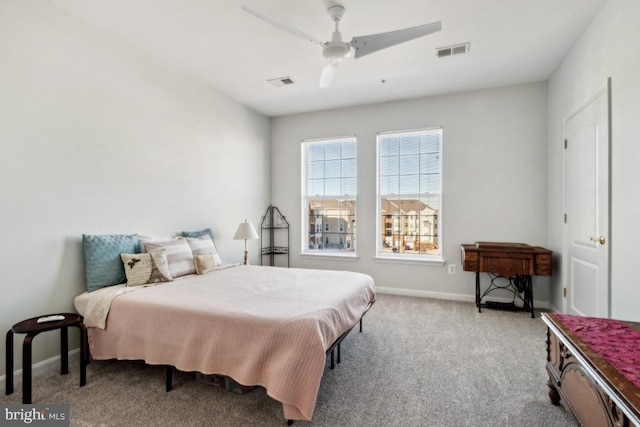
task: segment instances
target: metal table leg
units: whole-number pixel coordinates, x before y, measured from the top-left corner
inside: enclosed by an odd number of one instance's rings
[[[481,313],[481,309],[480,292],[480,272],[476,272],[476,304],[478,308],[478,312]]]

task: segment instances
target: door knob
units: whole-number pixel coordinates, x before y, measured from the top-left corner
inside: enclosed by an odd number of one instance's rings
[[[597,243],[599,243],[602,245],[604,245],[606,241],[605,237],[603,236],[598,237],[600,238],[593,237],[589,237],[590,241]]]

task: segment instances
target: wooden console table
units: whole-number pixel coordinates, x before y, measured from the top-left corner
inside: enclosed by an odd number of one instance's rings
[[[482,307],[512,309],[521,309],[531,313],[531,317],[534,317],[532,275],[551,276],[551,251],[543,248],[520,243],[477,242],[473,244],[461,244],[462,261],[463,271],[476,272],[476,304],[480,313]],[[501,289],[512,293],[514,297],[514,303],[487,302],[483,303],[483,298],[492,292]],[[481,293],[480,278],[480,272],[490,273],[491,283],[485,291]],[[495,279],[504,278],[508,280],[508,285],[499,285]],[[516,296],[523,301],[523,307],[516,307],[515,302]]]

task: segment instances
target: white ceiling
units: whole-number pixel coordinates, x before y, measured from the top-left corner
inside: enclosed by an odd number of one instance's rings
[[[567,51],[607,0],[339,0],[347,10],[340,26],[344,39],[399,29],[437,21],[442,21],[442,31],[358,59],[348,58],[341,65],[330,88],[318,88],[320,74],[325,62],[320,47],[295,37],[256,18],[240,8],[244,4],[279,18],[324,41],[330,40],[333,24],[326,11],[336,0],[50,0],[98,27],[111,33],[145,53],[210,85],[220,92],[265,115],[273,116],[530,82],[547,80]],[[468,54],[437,59],[435,48],[466,42],[472,43]],[[270,86],[267,79],[290,76],[296,84],[282,87]]]

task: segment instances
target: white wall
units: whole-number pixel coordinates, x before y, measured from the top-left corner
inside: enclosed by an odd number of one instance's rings
[[[460,271],[460,244],[478,241],[500,241],[523,242],[536,245],[546,246],[546,102],[546,82],[494,89],[275,118],[272,125],[272,201],[291,222],[292,266],[297,267],[360,271],[372,275],[378,287],[393,292],[474,301],[474,274]],[[374,261],[376,238],[376,132],[422,128],[442,125],[444,130],[443,157],[443,211],[441,230],[444,239],[443,252],[446,262],[457,264],[457,275],[448,275],[446,266],[431,266],[381,263]],[[348,261],[298,255],[301,248],[301,200],[300,141],[307,139],[334,137],[356,134],[358,142],[358,208],[357,261]],[[534,278],[535,300],[545,303],[548,299],[548,279]]]
[[[612,77],[612,170],[611,175],[612,195],[611,214],[612,234],[608,239],[611,249],[611,317],[640,321],[640,287],[637,280],[638,244],[640,240],[640,197],[637,192],[640,181],[640,144],[637,139],[640,134],[640,57],[636,44],[640,37],[640,2],[636,0],[609,0],[572,49],[550,80],[548,115],[549,127],[548,164],[549,170],[548,193],[548,237],[550,248],[560,254],[562,247],[562,206],[563,155],[560,141],[563,137],[563,119],[593,95],[597,89],[605,85],[608,77]],[[562,306],[560,274],[554,276],[552,299],[553,306],[559,310]],[[555,263],[560,267],[561,258]]]
[[[73,310],[72,298],[84,291],[81,233],[106,234],[135,233],[170,236],[179,231],[212,227],[224,261],[241,262],[244,243],[231,240],[238,224],[246,218],[257,224],[269,201],[270,120],[177,73],[114,38],[46,2],[3,0],[0,4],[0,262],[0,330],[5,331],[20,320],[47,313]],[[60,354],[58,333],[44,333],[34,339],[34,363]],[[16,335],[16,362],[20,368],[19,349],[24,335]],[[257,242],[250,242],[253,261],[257,263]],[[3,349],[0,356],[1,373],[5,368]]]

